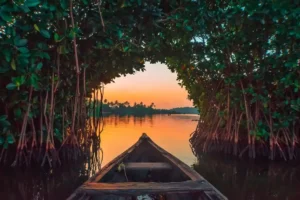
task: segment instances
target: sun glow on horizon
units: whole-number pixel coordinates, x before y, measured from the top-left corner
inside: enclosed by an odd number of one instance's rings
[[[187,91],[178,84],[177,77],[176,73],[172,73],[167,67],[166,65],[158,63],[154,64],[146,63],[145,70],[144,72],[137,72],[132,75],[127,75],[124,77],[116,78],[114,83],[109,84],[105,85],[104,98],[109,101],[113,101],[123,102],[128,101],[131,105],[142,102],[147,105],[154,103],[157,108],[168,108],[192,106],[192,102],[187,99],[188,95]]]

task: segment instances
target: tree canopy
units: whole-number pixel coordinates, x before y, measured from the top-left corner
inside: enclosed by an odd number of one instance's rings
[[[298,148],[299,150],[300,126],[299,120],[300,112],[300,87],[299,83],[300,67],[300,23],[298,19],[300,15],[299,1],[266,1],[260,2],[248,0],[238,1],[198,1],[197,6],[191,14],[194,16],[193,31],[185,34],[190,39],[179,41],[184,51],[181,56],[169,57],[167,62],[171,69],[177,72],[182,85],[188,90],[190,97],[201,112],[201,119],[192,140],[194,146],[204,151],[216,150],[231,153],[242,156],[247,151],[249,157],[254,158],[258,155],[267,155],[270,159],[281,158],[285,160],[299,158]],[[225,145],[218,145],[219,141]]]
[[[297,158],[296,147],[298,147],[299,131],[300,84],[298,79],[300,62],[299,47],[300,32],[299,11],[299,1],[285,0],[268,0],[261,2],[250,0],[229,1],[221,0],[190,1],[186,0],[120,0],[116,1],[104,0],[18,0],[12,1],[0,0],[0,86],[0,144],[2,148],[0,161],[9,148],[16,149],[17,153],[13,165],[20,163],[30,163],[31,153],[37,148],[44,149],[42,164],[52,159],[60,162],[58,154],[54,149],[58,139],[63,146],[74,148],[81,146],[89,150],[89,133],[97,132],[94,126],[87,127],[87,101],[91,104],[91,97],[100,96],[103,101],[103,91],[100,83],[108,83],[118,76],[130,74],[143,69],[145,61],[166,63],[172,71],[176,71],[182,86],[186,88],[190,97],[201,112],[201,119],[192,140],[193,145],[208,152],[220,140],[235,144],[224,149],[241,156],[248,150],[249,156],[254,158],[258,147],[260,152],[266,152],[273,160],[277,151],[284,160]],[[246,139],[247,145],[241,145]]]
[[[51,157],[60,162],[54,147],[56,138],[63,144],[76,147],[82,144],[87,145],[88,136],[84,132],[87,118],[85,104],[86,99],[100,94],[101,83],[108,83],[117,77],[143,70],[145,61],[155,62],[165,60],[161,54],[165,47],[163,43],[169,39],[164,32],[168,32],[172,29],[169,20],[182,21],[182,19],[172,19],[173,14],[182,9],[180,3],[175,1],[139,1],[65,0],[58,1],[30,0],[11,1],[1,0],[0,17],[0,58],[1,62],[0,71],[1,98],[0,103],[0,119],[1,127],[0,144],[2,148],[2,155],[11,146],[17,142],[17,151],[14,166],[24,157],[27,164],[29,162],[26,155],[37,147],[46,147],[43,165]]]

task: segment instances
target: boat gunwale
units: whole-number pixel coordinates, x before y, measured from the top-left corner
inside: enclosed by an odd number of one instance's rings
[[[190,167],[179,159],[170,153],[166,151],[166,150],[159,146],[154,142],[152,140],[149,136],[148,138],[148,142],[155,148],[161,152],[163,156],[175,166],[180,167],[178,168],[194,181],[205,181],[212,189],[219,198],[224,200],[228,200],[226,196],[225,196],[216,188],[208,181],[202,176],[197,172]]]
[[[110,170],[118,164],[128,155],[140,145],[143,141],[147,141],[151,146],[159,151],[165,159],[167,159],[172,165],[176,167],[193,181],[205,182],[209,186],[211,187],[211,190],[207,190],[209,192],[213,191],[215,195],[217,195],[220,200],[229,200],[224,195],[209,182],[202,176],[186,164],[170,153],[166,151],[166,150],[159,146],[154,142],[152,140],[147,134],[143,133],[139,140],[130,147],[107,164],[94,175],[85,182],[74,191],[67,200],[72,200],[77,194],[78,193],[83,193],[82,186],[88,185],[90,183],[96,183],[100,181]],[[202,190],[203,193],[210,198],[210,194],[204,192],[206,191],[206,190]]]
[[[127,155],[131,152],[142,143],[143,139],[143,136],[139,138],[139,140],[126,150],[122,153],[116,157],[108,163],[96,173],[92,176],[75,190],[67,199],[67,200],[71,200],[74,199],[78,192],[80,192],[80,190],[81,186],[86,184],[94,182],[98,182],[105,174],[115,166],[122,160],[124,159],[126,155]]]

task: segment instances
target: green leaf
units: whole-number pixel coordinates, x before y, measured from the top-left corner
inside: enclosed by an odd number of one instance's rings
[[[59,36],[56,32],[54,35],[54,39],[56,43],[57,42],[59,41]]]
[[[30,9],[27,7],[29,6],[23,5],[19,7],[24,11],[22,12],[26,13],[30,12]]]
[[[12,19],[12,15],[6,12],[2,11],[0,11],[0,15],[3,20],[7,22],[11,22],[13,18]]]
[[[22,114],[21,109],[20,108],[16,108],[15,110],[14,108],[14,115],[16,118],[20,118]]]
[[[8,134],[6,139],[9,144],[11,144],[15,143],[15,140],[13,135],[12,134]]]
[[[23,85],[25,82],[25,76],[20,76],[19,78],[18,76],[20,83],[20,85]]]
[[[39,48],[42,50],[47,50],[48,49],[48,45],[45,43],[38,43],[37,46]]]
[[[8,116],[6,115],[0,115],[0,121],[2,121],[6,120]]]
[[[34,7],[40,4],[40,1],[38,0],[26,0],[25,3],[26,6],[30,7]]]
[[[43,55],[43,57],[49,60],[50,60],[50,58],[49,54],[44,52]]]
[[[185,29],[188,31],[192,31],[194,29],[190,26],[185,26]]]
[[[38,26],[36,25],[38,24],[34,24],[34,29],[39,32],[40,32],[40,30]]]
[[[66,9],[68,6],[67,0],[60,0],[60,4],[63,9]]]
[[[76,32],[74,28],[73,30],[70,31],[68,35],[69,38],[72,39],[76,36]]]
[[[12,55],[10,50],[8,49],[4,49],[2,52],[5,56],[6,61],[9,62],[11,61],[11,57]]]
[[[41,69],[43,65],[43,63],[41,62],[39,63],[38,63],[36,67],[38,69],[36,70],[41,70]]]
[[[289,67],[297,67],[297,63],[295,62],[288,62],[284,64],[286,65],[284,66]]]
[[[106,41],[109,45],[113,45],[113,41],[112,40],[107,38]]]
[[[118,30],[117,33],[119,39],[121,39],[123,35],[122,31],[120,30]]]
[[[51,37],[49,32],[50,31],[44,29],[40,30],[41,35],[44,37],[49,39]]]
[[[126,52],[129,50],[129,47],[127,46],[123,48],[123,51]]]
[[[22,53],[28,53],[30,51],[25,47],[21,47],[17,49]]]
[[[6,115],[2,115],[1,117],[0,115],[0,127],[7,127],[11,126],[10,122],[8,121],[7,120],[7,116]]]
[[[14,59],[12,59],[11,64],[11,68],[14,70],[16,70],[16,64]]]
[[[19,39],[16,37],[14,41],[15,45],[19,47],[25,46],[27,43],[28,42],[27,39]]]
[[[9,90],[13,90],[17,87],[16,84],[12,83],[10,83],[5,87]]]
[[[33,114],[34,113],[30,112],[29,111],[28,116],[31,120],[33,118]]]
[[[36,89],[38,89],[38,81],[39,79],[37,75],[36,74],[32,74],[30,77],[30,82],[31,86],[32,86]]]
[[[49,8],[50,11],[56,11],[56,7],[54,5],[50,5]]]
[[[12,78],[13,83],[15,84],[18,90],[19,90],[20,86],[24,84],[25,82],[25,76],[18,76],[20,77],[16,77]]]

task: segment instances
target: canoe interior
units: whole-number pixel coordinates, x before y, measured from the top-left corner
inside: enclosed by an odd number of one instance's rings
[[[143,141],[142,143],[138,145],[135,149],[124,158],[123,162],[125,166],[125,171],[123,166],[120,171],[120,165],[117,165],[110,170],[105,176],[98,181],[100,182],[110,183],[125,182],[180,182],[184,181],[191,180],[188,176],[183,173],[175,166],[171,163],[156,149],[151,146],[147,141]],[[126,163],[164,163],[168,164],[171,168],[153,169],[149,168],[137,169],[132,170],[126,167]]]
[[[126,151],[118,156],[104,167],[75,191],[67,200],[155,200],[227,200],[227,198],[222,194],[200,175],[178,159],[157,145],[144,133],[138,141]]]

